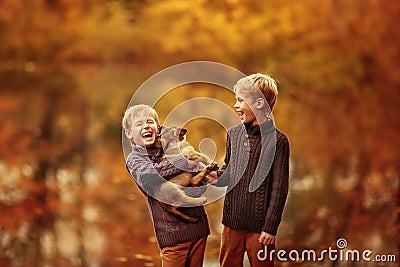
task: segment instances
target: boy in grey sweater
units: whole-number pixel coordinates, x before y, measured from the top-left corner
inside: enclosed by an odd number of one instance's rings
[[[137,105],[127,109],[122,122],[125,133],[131,142],[132,146],[132,151],[128,156],[126,162],[126,167],[136,183],[145,195],[147,199],[154,225],[157,240],[161,251],[160,253],[163,267],[184,267],[188,266],[201,267],[203,263],[205,249],[207,237],[210,233],[207,216],[203,206],[182,208],[188,216],[200,218],[196,223],[190,223],[182,220],[163,209],[159,201],[152,196],[151,191],[151,187],[165,181],[186,169],[194,169],[199,166],[197,162],[187,160],[182,157],[175,158],[168,161],[157,163],[163,156],[162,148],[155,147],[155,142],[159,131],[160,125],[156,111],[147,105]],[[191,188],[192,193],[197,189],[201,190],[201,188]],[[193,194],[201,195],[204,191]]]

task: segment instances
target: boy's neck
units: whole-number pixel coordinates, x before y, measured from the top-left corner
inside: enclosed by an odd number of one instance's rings
[[[263,114],[261,115],[256,116],[257,119],[251,122],[251,125],[254,126],[262,124],[266,122],[267,120],[267,116],[266,116]]]

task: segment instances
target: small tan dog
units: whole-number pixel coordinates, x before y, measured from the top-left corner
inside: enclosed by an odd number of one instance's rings
[[[197,186],[203,184],[208,181],[206,175],[213,171],[218,171],[218,165],[212,161],[209,157],[195,150],[189,143],[184,140],[187,130],[175,127],[162,126],[160,136],[155,143],[157,147],[163,148],[164,152],[164,158],[160,161],[164,161],[170,158],[184,156],[186,159],[199,162],[201,166],[201,170],[199,173],[185,172],[179,174],[169,179],[169,182],[165,182],[154,188],[153,192],[156,199],[163,200],[159,202],[166,210],[175,216],[192,223],[197,222],[198,218],[190,217],[177,209],[181,206],[199,206],[205,203],[208,200],[204,197],[195,198],[186,195],[182,188],[190,186]],[[166,203],[174,203],[172,205]]]

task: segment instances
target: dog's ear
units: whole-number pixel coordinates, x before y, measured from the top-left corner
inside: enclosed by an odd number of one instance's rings
[[[183,128],[179,128],[179,141],[180,141],[184,140],[185,136],[185,135],[187,132],[187,130]]]

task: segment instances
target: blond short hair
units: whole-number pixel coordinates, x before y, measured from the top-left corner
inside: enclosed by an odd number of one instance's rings
[[[234,87],[234,91],[235,93],[239,87],[242,90],[247,90],[247,92],[256,98],[261,97],[260,91],[268,103],[271,112],[276,101],[278,95],[278,91],[277,84],[274,78],[266,74],[256,73],[257,74],[252,74],[243,78],[238,81]]]
[[[140,104],[129,107],[126,111],[122,120],[122,125],[125,130],[130,130],[132,125],[131,124],[134,118],[143,113],[148,114],[148,116],[152,116],[156,121],[156,122],[159,126],[159,120],[157,112],[154,109],[147,105],[143,104]]]

